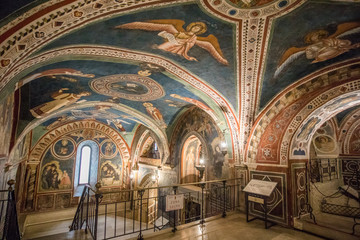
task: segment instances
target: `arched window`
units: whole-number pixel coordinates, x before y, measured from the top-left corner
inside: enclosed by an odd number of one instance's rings
[[[77,148],[76,159],[76,165],[74,183],[74,196],[81,196],[84,184],[88,184],[92,186],[96,186],[98,170],[99,156],[99,144],[91,140],[87,140],[80,143]]]
[[[79,169],[80,173],[79,174],[79,185],[84,184],[89,184],[90,171],[91,155],[91,147],[87,145],[86,145],[81,148],[80,166]]]

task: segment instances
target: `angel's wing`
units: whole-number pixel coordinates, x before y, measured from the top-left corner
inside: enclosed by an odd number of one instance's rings
[[[180,31],[184,31],[183,27],[182,27],[185,23],[184,21],[175,19],[164,19],[160,20],[154,20],[143,22],[133,22],[116,26],[116,28],[123,29],[137,29],[149,31],[165,31],[169,33],[174,34],[178,33]]]
[[[283,55],[275,72],[273,78],[277,78],[281,72],[295,60],[303,54],[305,53],[305,51],[306,47],[301,48],[291,47],[293,48],[289,48]]]
[[[217,39],[214,35],[210,34],[209,36],[205,37],[197,37],[196,44],[197,45],[202,48],[208,51],[216,60],[225,65],[228,65],[228,61],[225,58],[220,48],[220,46]]]
[[[329,37],[335,37],[339,38],[347,36],[355,33],[359,33],[360,31],[360,22],[350,22],[346,23],[340,24],[337,26],[337,31]]]
[[[287,49],[285,53],[282,56],[278,64],[278,69],[282,65],[287,61],[288,61],[289,58],[294,60],[292,55],[296,54],[301,51],[303,51],[307,48],[305,47],[298,48],[296,47],[292,47],[288,49]]]

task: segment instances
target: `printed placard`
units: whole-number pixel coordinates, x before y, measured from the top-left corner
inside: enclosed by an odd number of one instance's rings
[[[166,211],[171,211],[176,210],[183,209],[184,201],[184,195],[182,194],[178,194],[174,195],[167,195],[166,198]]]

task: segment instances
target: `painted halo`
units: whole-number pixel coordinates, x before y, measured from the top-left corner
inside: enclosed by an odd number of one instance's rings
[[[314,144],[314,145],[317,151],[324,153],[329,153],[333,152],[336,148],[336,146],[335,142],[333,138],[327,135],[319,135],[313,140]]]
[[[73,156],[73,155],[75,152],[75,145],[76,145],[75,141],[71,138],[67,137],[64,137],[60,139],[53,144],[51,150],[52,155],[61,160],[66,160]]]
[[[102,142],[100,146],[100,151],[102,156],[107,159],[110,159],[115,157],[117,153],[117,149],[115,143],[113,142],[109,139],[107,139]]]
[[[115,75],[111,75],[95,79],[89,84],[92,90],[100,94],[113,97],[117,97],[129,100],[136,101],[151,101],[163,97],[165,94],[165,92],[161,85],[152,79],[148,77],[135,74],[119,74]]]

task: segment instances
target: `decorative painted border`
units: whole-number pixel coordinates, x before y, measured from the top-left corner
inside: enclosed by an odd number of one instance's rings
[[[129,148],[127,144],[120,134],[114,129],[105,124],[92,120],[83,120],[79,121],[68,123],[54,129],[48,132],[38,141],[31,151],[29,158],[29,162],[34,162],[32,161],[39,162],[45,152],[48,148],[50,144],[59,139],[63,136],[69,133],[77,131],[81,129],[92,129],[98,131],[102,133],[110,139],[116,144],[120,154],[121,158],[126,162],[128,162],[130,158]]]
[[[128,60],[142,62],[154,63],[165,68],[168,72],[178,78],[182,79],[193,87],[201,91],[209,97],[214,100],[216,104],[220,107],[226,106],[229,111],[223,111],[228,122],[231,132],[232,139],[235,139],[233,142],[233,150],[235,163],[240,160],[240,147],[239,143],[236,139],[238,139],[238,123],[236,120],[235,114],[232,109],[230,104],[226,100],[226,99],[213,89],[196,76],[190,73],[166,59],[153,55],[112,47],[90,46],[74,46],[72,47],[60,48],[43,53],[28,60],[11,71],[4,79],[8,82],[18,74],[25,70],[30,68],[35,65],[49,60],[53,60],[60,57],[69,56],[85,56],[108,57],[120,60]]]
[[[70,158],[74,155],[76,148],[76,143],[72,138],[68,137],[64,137],[64,138],[58,140],[58,141],[54,142],[52,147],[51,148],[51,154],[61,160],[66,160]],[[59,141],[64,140],[65,139],[72,143],[74,148],[72,152],[69,154],[65,156],[60,155],[56,153],[55,148],[55,144]]]
[[[293,119],[289,125],[286,132],[283,137],[281,145],[280,156],[281,160],[287,162],[288,156],[292,159],[301,159],[308,158],[311,141],[307,141],[306,139],[301,139],[294,137],[299,135],[302,126],[313,117],[317,116],[321,113],[321,118],[320,122],[316,123],[316,126],[321,126],[325,122],[331,117],[344,110],[345,109],[338,108],[331,111],[323,111],[326,107],[339,98],[349,95],[357,94],[359,97],[358,101],[353,101],[348,107],[360,104],[360,79],[337,86],[319,95],[308,103],[305,107],[303,107]],[[301,149],[305,151],[305,155],[296,156],[292,153],[294,148],[297,148],[300,143],[304,144]],[[309,137],[307,134],[307,139],[311,139],[315,131],[311,132]],[[287,139],[292,139],[289,143]]]
[[[356,68],[350,66],[358,65],[360,59],[353,59],[332,65],[307,76],[291,85],[275,97],[272,101],[257,117],[257,119],[251,131],[248,142],[245,149],[246,155],[246,162],[251,163],[256,161],[256,155],[262,136],[264,135],[267,128],[280,113],[291,105],[302,99],[306,96],[314,95],[315,93],[319,91],[319,86],[323,87],[320,89],[327,89],[331,86],[342,83],[351,81],[360,78],[360,66]],[[286,165],[286,158],[282,159],[282,164]],[[339,74],[331,74],[336,72]]]

